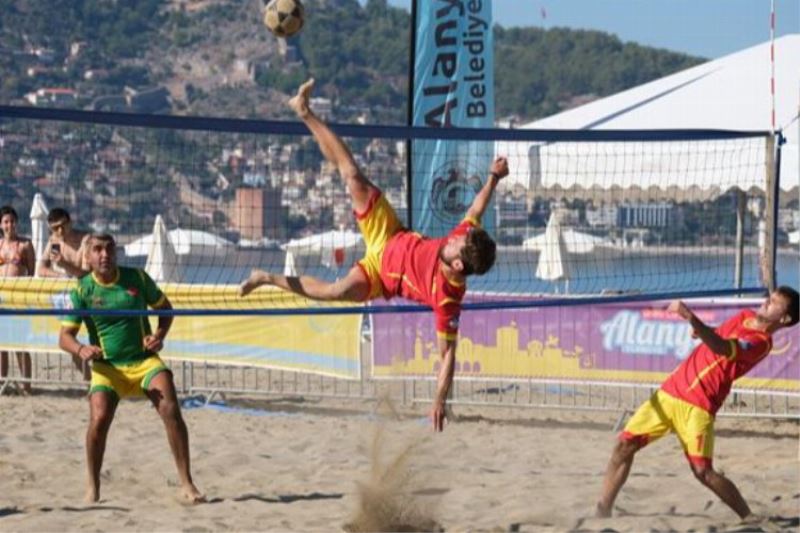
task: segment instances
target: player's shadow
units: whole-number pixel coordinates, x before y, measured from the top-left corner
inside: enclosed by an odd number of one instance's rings
[[[344,497],[343,493],[324,493],[315,492],[308,494],[294,494],[278,495],[275,497],[269,497],[258,494],[245,494],[232,500],[239,502],[254,500],[266,503],[281,503],[288,504],[300,501],[312,501],[321,500],[340,499]]]
[[[104,505],[90,505],[83,507],[79,507],[67,506],[60,508],[64,511],[71,512],[103,511],[111,511],[130,512],[129,508],[122,507],[109,505]]]
[[[21,514],[24,512],[16,507],[0,507],[0,518],[16,514]]]

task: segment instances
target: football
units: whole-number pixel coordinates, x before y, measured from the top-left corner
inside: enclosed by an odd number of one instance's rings
[[[300,0],[271,0],[265,5],[263,21],[265,26],[274,34],[279,37],[285,38],[294,35],[302,29],[304,22],[304,9]]]

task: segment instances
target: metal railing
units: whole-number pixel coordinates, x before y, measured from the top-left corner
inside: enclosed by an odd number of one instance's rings
[[[359,401],[373,401],[388,395],[395,401],[404,405],[427,404],[435,397],[436,378],[371,378],[367,362],[362,361],[362,378],[355,380],[287,370],[178,360],[169,361],[178,393],[185,395],[203,395],[207,401],[219,396],[232,395],[248,397],[271,396],[286,398],[329,398]],[[549,379],[510,380],[465,378],[456,377],[449,404],[486,407],[502,407],[615,412],[620,413],[620,420],[635,409],[659,387],[659,383],[592,382]],[[8,375],[0,378],[0,393],[21,388],[21,383],[30,382],[34,387],[88,389],[88,383],[69,355],[54,351],[32,353],[32,375],[29,379],[22,376],[13,352],[9,354]],[[718,415],[732,417],[779,418],[800,420],[800,392],[755,390],[734,388]]]

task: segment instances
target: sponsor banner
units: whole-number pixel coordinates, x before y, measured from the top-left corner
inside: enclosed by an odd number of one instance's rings
[[[356,379],[360,377],[360,343],[361,317],[357,315],[326,316],[176,316],[161,355],[168,359],[201,361],[292,370]],[[161,284],[162,288],[176,309],[230,309],[229,302],[241,302],[237,308],[263,309],[309,307],[317,304],[276,291],[261,290],[241,300],[237,296],[238,286],[211,286],[180,284]],[[58,352],[58,336],[61,325],[57,316],[3,316],[0,320],[0,349],[39,352]],[[69,304],[68,292],[74,285],[75,281],[17,278],[0,281],[0,308],[48,308],[65,309]],[[89,341],[83,326],[79,335],[84,343]],[[151,325],[155,326],[157,317],[150,317]]]
[[[432,0],[428,2],[418,2],[414,74],[413,125],[429,127],[494,127],[494,98],[492,8],[491,2],[478,0]],[[414,230],[435,237],[443,236],[462,220],[469,206],[488,175],[488,169],[494,154],[494,144],[490,142],[464,142],[424,140],[412,142],[412,191]],[[494,208],[492,203],[484,216],[483,226],[493,234],[494,222]]]
[[[663,381],[672,370],[690,354],[699,341],[692,338],[691,329],[685,321],[665,311],[667,302],[542,307],[518,310],[466,311],[461,314],[456,370],[458,377],[523,379],[532,378],[590,381],[614,381],[656,383]],[[412,313],[399,316],[380,314],[373,316],[373,373],[376,377],[433,376],[439,367],[439,353],[431,313]],[[772,353],[737,383],[737,387],[800,391],[800,346],[797,330],[787,329],[776,333]],[[717,325],[744,308],[757,308],[764,300],[735,300],[720,302],[698,300],[688,303],[695,313],[709,325]]]

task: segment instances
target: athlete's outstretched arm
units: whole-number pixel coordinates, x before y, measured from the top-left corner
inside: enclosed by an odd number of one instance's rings
[[[452,385],[455,367],[456,340],[439,339],[439,347],[441,355],[441,364],[437,380],[437,391],[431,409],[430,417],[432,422],[434,431],[441,432],[444,428],[446,401],[449,392]]]
[[[509,174],[507,158],[501,156],[496,158],[490,167],[489,176],[483,187],[476,196],[466,214],[467,218],[471,218],[480,221],[491,199],[495,189],[500,180]]]
[[[733,356],[735,352],[731,340],[722,338],[710,327],[703,322],[680,300],[674,300],[668,307],[668,311],[675,313],[688,321],[691,325],[696,336],[700,338],[702,342],[708,346],[711,351],[718,355],[729,357]]]

